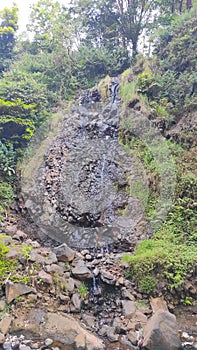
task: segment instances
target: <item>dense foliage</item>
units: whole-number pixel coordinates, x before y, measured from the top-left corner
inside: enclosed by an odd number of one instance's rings
[[[173,292],[184,286],[186,276],[192,276],[193,268],[197,258],[196,231],[197,222],[196,207],[197,189],[195,157],[196,147],[195,117],[192,123],[192,119],[196,112],[197,92],[197,70],[196,51],[197,33],[196,29],[197,7],[195,6],[188,12],[184,12],[179,16],[174,16],[165,28],[159,30],[155,35],[155,56],[148,60],[140,56],[133,68],[124,73],[120,90],[123,102],[123,118],[124,126],[127,131],[122,139],[122,143],[131,151],[141,159],[151,179],[154,192],[150,191],[145,211],[150,220],[154,215],[159,194],[159,177],[158,168],[154,158],[143,142],[129,133],[129,129],[132,124],[132,111],[130,117],[124,118],[124,111],[126,107],[132,108],[138,100],[141,109],[161,130],[164,136],[176,125],[180,125],[170,135],[173,140],[167,142],[170,152],[176,163],[176,185],[173,204],[163,224],[154,233],[151,239],[141,242],[132,256],[125,256],[124,260],[128,261],[130,265],[129,275],[138,285],[141,292],[151,294],[155,292],[159,286]],[[137,197],[143,197],[143,193],[138,189]],[[192,297],[181,301],[185,302],[192,302]]]

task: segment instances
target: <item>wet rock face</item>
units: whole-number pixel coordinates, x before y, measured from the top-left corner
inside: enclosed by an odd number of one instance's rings
[[[132,234],[136,228],[137,223],[143,218],[143,206],[137,197],[133,197],[131,193],[133,184],[141,182],[148,192],[147,180],[142,166],[134,156],[128,154],[118,142],[119,118],[117,105],[104,107],[100,105],[86,108],[82,106],[74,109],[65,119],[61,126],[61,130],[45,155],[43,163],[38,172],[36,179],[29,179],[23,178],[24,182],[22,187],[26,200],[25,204],[32,218],[42,231],[54,239],[62,243],[66,242],[69,246],[83,248],[113,243],[118,236],[124,238]]]

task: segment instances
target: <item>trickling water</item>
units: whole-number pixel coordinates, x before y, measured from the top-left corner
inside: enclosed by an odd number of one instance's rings
[[[120,82],[118,78],[114,78],[111,82],[110,86],[111,96],[111,102],[112,104],[115,103],[118,95],[119,84]]]
[[[96,281],[96,278],[93,272],[92,275],[92,286],[93,294],[97,294],[95,293],[99,290],[98,289]]]

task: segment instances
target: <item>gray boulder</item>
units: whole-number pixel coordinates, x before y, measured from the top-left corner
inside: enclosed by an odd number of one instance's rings
[[[54,247],[54,251],[57,257],[58,261],[67,262],[69,262],[73,260],[75,256],[75,251],[73,250],[68,246],[65,243],[61,245],[55,248]]]
[[[176,318],[174,315],[167,311],[158,310],[149,320],[146,325],[144,331],[144,341],[143,346],[148,350],[180,350],[182,349],[177,326]]]
[[[91,272],[84,263],[84,261],[80,260],[79,260],[76,266],[72,269],[72,273],[76,278],[84,280],[82,279],[88,279],[92,278],[92,274]]]

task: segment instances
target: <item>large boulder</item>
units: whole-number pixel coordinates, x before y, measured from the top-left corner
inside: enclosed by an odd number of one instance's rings
[[[33,310],[28,313],[23,313],[18,316],[13,322],[12,331],[22,331],[24,335],[29,332],[33,333],[37,336],[41,336],[43,338],[47,338],[49,337],[54,340],[60,342],[65,345],[69,345],[73,346],[77,350],[104,350],[105,346],[101,339],[92,334],[82,327],[79,322],[69,315],[53,313],[47,312],[49,313],[44,312],[38,309],[37,310]]]
[[[143,346],[148,350],[178,350],[182,349],[177,326],[176,317],[168,311],[158,310],[149,320],[146,325],[144,331],[144,339]]]

